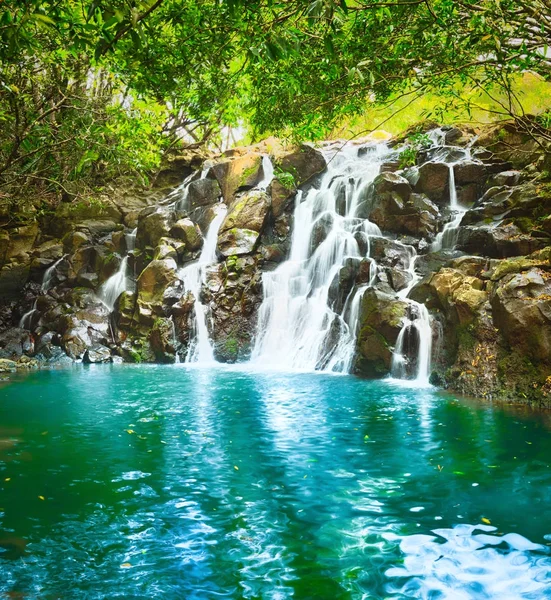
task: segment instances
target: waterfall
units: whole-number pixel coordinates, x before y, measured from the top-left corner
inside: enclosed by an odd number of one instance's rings
[[[454,164],[449,164],[449,207],[453,214],[453,218],[444,227],[442,231],[438,233],[434,241],[431,245],[431,251],[436,252],[447,249],[452,249],[455,245],[457,241],[458,232],[460,224],[467,209],[458,203],[457,190],[455,180]]]
[[[43,292],[47,292],[50,289],[53,278],[54,277],[56,268],[67,255],[65,255],[56,261],[45,271],[41,288]]]
[[[348,373],[354,356],[361,298],[367,286],[352,289],[340,312],[329,293],[347,259],[358,262],[369,255],[369,236],[381,234],[379,228],[357,214],[361,202],[365,200],[369,186],[379,173],[381,164],[389,152],[384,144],[369,147],[367,152],[359,157],[358,148],[350,147],[328,156],[328,167],[322,178],[319,189],[312,189],[305,195],[300,191],[295,199],[294,222],[289,259],[273,271],[263,273],[263,301],[259,310],[256,338],[251,358],[251,363],[285,369],[318,370]]]
[[[410,255],[408,270],[410,277],[409,285],[399,292],[398,297],[408,302],[409,306],[408,311],[409,316],[405,319],[397,339],[391,362],[391,377],[398,379],[408,379],[411,374],[408,370],[408,357],[411,353],[409,346],[413,340],[412,335],[416,334],[417,338],[416,355],[417,363],[416,367],[415,380],[419,385],[427,385],[429,382],[432,347],[432,333],[431,320],[428,310],[425,305],[408,298],[410,292],[420,279],[415,267],[418,256],[414,247],[408,246]]]
[[[187,354],[185,359],[186,363],[195,362],[208,363],[214,361],[214,356],[208,333],[207,319],[208,307],[201,303],[201,287],[206,282],[207,268],[216,262],[216,249],[218,233],[227,212],[226,206],[221,202],[218,206],[218,212],[209,227],[199,259],[195,262],[179,270],[178,275],[184,286],[184,292],[192,294],[194,301],[194,314],[193,323],[190,334],[190,340]]]
[[[98,297],[106,306],[111,313],[114,309],[115,303],[122,292],[133,290],[133,281],[127,276],[128,264],[128,254],[134,250],[137,230],[136,228],[130,233],[125,235],[127,251],[121,262],[117,271],[103,283],[98,292]]]
[[[178,340],[177,336],[176,327],[173,316],[172,315],[169,319],[171,325],[171,329],[172,341],[174,349],[175,357],[175,364],[179,364],[180,362],[180,357],[177,350],[178,346]]]
[[[51,288],[55,273],[56,268],[67,255],[64,255],[57,260],[49,267],[48,267],[44,273],[41,289],[42,294],[46,294],[49,289]],[[18,326],[23,329],[31,330],[34,315],[38,312],[37,308],[38,296],[34,302],[32,308],[23,315],[20,320]]]
[[[274,168],[272,162],[268,156],[264,155],[262,159],[262,163],[263,177],[262,181],[257,185],[257,188],[265,191],[271,183],[274,178]]]

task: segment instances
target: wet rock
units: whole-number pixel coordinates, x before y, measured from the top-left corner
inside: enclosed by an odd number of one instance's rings
[[[170,235],[174,238],[183,241],[187,250],[192,252],[201,249],[203,242],[203,238],[199,226],[190,219],[186,218],[177,221],[170,230]]]
[[[248,229],[240,229],[234,228],[220,234],[218,238],[218,250],[223,257],[229,257],[233,255],[239,256],[252,253],[259,238],[259,233]]]
[[[83,355],[82,362],[86,364],[95,364],[108,363],[112,362],[111,352],[109,348],[98,344],[97,344],[89,348],[87,348]]]
[[[187,202],[190,210],[215,204],[218,200],[222,193],[220,186],[215,179],[203,178],[191,183],[188,188]]]
[[[530,254],[544,246],[544,241],[523,233],[515,224],[497,222],[497,223],[460,227],[457,245],[458,249],[471,254],[480,254],[495,258],[502,258]]]
[[[171,228],[176,220],[174,211],[164,208],[155,210],[147,209],[141,213],[138,223],[136,239],[136,246],[139,250],[148,247],[154,248],[159,244],[159,240],[163,237],[169,237]]]
[[[255,248],[266,219],[270,203],[268,195],[262,191],[253,190],[237,196],[231,205],[221,226],[218,238],[218,249],[222,256],[250,254]]]
[[[532,360],[547,364],[551,364],[551,273],[538,267],[534,267],[526,271],[519,273],[510,273],[501,278],[492,293],[491,302],[495,324],[512,348],[518,353]]]
[[[5,359],[0,359],[0,373],[4,373],[15,372],[16,370],[16,362],[11,360]]]
[[[408,308],[407,303],[392,296],[370,288],[364,294],[362,300],[360,324],[360,332],[358,336],[358,351],[359,355],[355,368],[356,372],[369,377],[381,377],[389,373],[391,364],[393,350],[402,326],[403,320],[406,316]]]
[[[33,339],[29,331],[18,327],[13,327],[1,332],[0,333],[0,358],[12,359],[16,359],[22,356],[22,355],[32,353],[34,349],[34,344]]]
[[[322,153],[308,144],[302,144],[299,148],[280,158],[278,165],[282,171],[289,173],[293,176],[296,188],[306,183],[315,176],[323,172],[326,168],[326,161]]]
[[[373,208],[369,215],[369,219],[377,225],[383,231],[427,237],[435,235],[438,227],[438,218],[440,214],[437,206],[425,196],[421,194],[404,193],[404,196],[400,196],[397,191],[392,192],[379,193],[374,196],[373,203]]]
[[[497,173],[490,177],[487,184],[489,188],[496,186],[515,186],[520,182],[521,172],[516,170],[510,170]]]
[[[474,183],[480,186],[482,190],[485,183],[487,175],[487,170],[485,165],[479,162],[462,162],[454,166],[454,176],[456,185],[464,185]]]
[[[166,318],[157,318],[151,331],[149,339],[151,348],[157,361],[163,363],[174,363],[176,359],[175,335],[174,324],[170,319]]]
[[[241,189],[252,188],[262,180],[263,173],[262,168],[262,155],[252,152],[244,155],[230,158],[226,157],[218,160],[209,170],[208,177],[216,179],[220,187],[224,201],[228,205],[233,201],[235,193]]]
[[[272,213],[276,218],[282,215],[296,195],[296,190],[294,186],[283,185],[276,177],[270,186],[271,198]]]
[[[137,281],[137,290],[139,302],[147,304],[158,304],[162,303],[162,299],[166,288],[174,283],[176,279],[176,271],[177,267],[176,262],[172,259],[165,259],[163,260],[153,260],[142,272]]]
[[[261,232],[265,222],[268,210],[270,206],[270,199],[266,192],[262,191],[254,190],[239,195],[232,203],[219,231],[223,232],[233,228],[242,229],[247,229],[258,232]]]
[[[209,305],[213,325],[212,332],[215,358],[222,362],[234,362],[247,359],[250,354],[252,340],[256,334],[257,312],[262,300],[262,292],[261,275],[256,257],[251,256],[230,256],[217,269],[210,273],[207,279],[207,288],[205,292],[205,300]]]
[[[428,162],[419,167],[418,173],[419,177],[414,190],[425,195],[431,200],[440,206],[449,204],[449,168],[447,164],[436,162]]]

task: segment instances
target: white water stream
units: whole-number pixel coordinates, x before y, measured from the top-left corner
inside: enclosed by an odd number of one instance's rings
[[[227,211],[226,206],[220,202],[217,206],[217,214],[211,223],[208,230],[199,259],[195,262],[179,270],[178,275],[184,286],[184,293],[192,294],[194,302],[194,312],[193,325],[191,330],[188,351],[185,358],[186,363],[194,362],[209,363],[214,361],[213,349],[210,340],[207,323],[208,307],[201,303],[201,288],[206,281],[207,269],[217,262],[216,255],[217,236]]]
[[[125,236],[126,240],[127,253],[123,258],[117,271],[109,278],[104,282],[98,291],[98,297],[112,313],[116,302],[121,293],[132,290],[134,288],[132,279],[128,277],[127,273],[128,269],[128,254],[134,250],[137,230],[137,228]]]
[[[49,267],[48,267],[44,273],[41,289],[42,294],[45,294],[50,289],[55,273],[57,267],[68,255],[64,255],[57,260]],[[23,329],[31,330],[33,318],[37,310],[38,296],[34,302],[32,308],[23,315],[20,320],[18,326]]]

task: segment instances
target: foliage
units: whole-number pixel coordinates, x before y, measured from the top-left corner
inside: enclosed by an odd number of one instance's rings
[[[432,142],[428,135],[424,133],[416,133],[408,136],[407,141],[407,146],[400,152],[399,156],[400,168],[404,168],[410,166],[414,166],[417,161],[417,157],[420,150],[428,148],[432,145]]]
[[[341,124],[365,113],[366,106],[386,108],[388,121],[396,111],[406,111],[429,95],[438,100],[425,114],[441,120],[455,111],[472,116],[483,104],[498,117],[514,117],[519,125],[538,138],[550,139],[548,117],[536,120],[527,115],[515,84],[518,75],[530,71],[549,82],[551,70],[547,51],[551,30],[551,7],[543,0],[300,0],[42,0],[16,0],[0,4],[0,194],[13,198],[36,186],[46,195],[61,195],[77,180],[93,187],[130,170],[145,180],[159,165],[163,153],[180,144],[221,143],[223,127],[246,125],[252,139],[272,132],[309,140],[324,137]]]

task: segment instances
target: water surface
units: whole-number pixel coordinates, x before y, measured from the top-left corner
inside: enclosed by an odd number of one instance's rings
[[[285,599],[484,598],[551,598],[551,433],[540,419],[488,406],[468,403],[432,391],[331,375],[248,372],[244,370],[177,366],[90,367],[35,373],[0,387],[0,597],[49,598]]]

